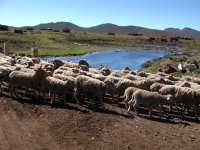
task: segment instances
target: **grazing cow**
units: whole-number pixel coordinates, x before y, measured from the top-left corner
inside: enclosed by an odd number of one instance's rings
[[[14,33],[19,34],[23,34],[23,30],[20,30],[16,29],[15,28]]]
[[[148,40],[149,42],[153,42],[157,39],[154,37],[149,37]]]
[[[64,27],[63,32],[68,33],[70,33],[70,29],[69,28],[65,28]]]
[[[177,37],[170,37],[170,42],[178,42],[179,40],[179,38]]]
[[[163,42],[167,42],[167,39],[163,38],[161,38],[160,41]]]
[[[144,34],[138,33],[130,33],[127,35],[138,36],[142,36]]]
[[[106,34],[114,36],[116,34],[114,33],[108,33]]]

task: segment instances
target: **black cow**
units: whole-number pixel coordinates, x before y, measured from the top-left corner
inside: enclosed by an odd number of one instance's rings
[[[19,34],[23,34],[23,30],[16,29],[15,28],[14,33]]]

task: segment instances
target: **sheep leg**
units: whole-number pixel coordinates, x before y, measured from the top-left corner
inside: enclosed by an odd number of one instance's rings
[[[172,112],[173,108],[171,103],[169,106],[169,111]]]
[[[160,114],[160,118],[162,118],[163,114],[163,108],[162,110],[163,107],[160,103],[159,108]]]
[[[2,93],[2,82],[0,80],[0,93]]]
[[[34,98],[35,97],[37,97],[36,90],[35,86],[33,89]]]
[[[49,93],[49,97],[51,97],[51,91],[49,89],[48,95]]]
[[[10,88],[9,86],[10,92],[10,96],[13,97],[13,84],[10,84]]]
[[[26,87],[25,91],[20,98],[22,99],[29,91],[28,87],[27,89]]]
[[[40,89],[40,93],[41,93],[44,100],[46,101],[47,100],[46,95],[46,89],[42,88]]]
[[[14,94],[17,95],[15,96],[19,98],[19,95],[17,89],[17,87],[14,83],[13,90],[14,88]]]
[[[120,101],[120,95],[121,94],[117,93],[117,102]]]
[[[195,119],[198,119],[198,105],[195,105],[194,107],[195,115]]]
[[[185,116],[185,110],[187,109],[187,105],[185,104],[184,104],[182,114],[184,118]]]
[[[134,102],[133,107],[137,116],[139,116],[139,114],[138,109],[139,105],[135,99]]]
[[[189,113],[189,108],[190,108],[188,104],[186,108],[187,110],[188,115]]]
[[[126,97],[124,101],[124,103],[127,110],[128,107],[128,100],[129,100],[127,96],[124,97]]]
[[[66,106],[67,103],[65,94],[63,94],[64,105],[65,104]]]
[[[111,92],[111,97],[113,101],[114,98],[114,94],[115,93]]]
[[[53,92],[53,98],[51,98],[51,104],[53,105],[54,104],[54,100],[56,96],[55,92],[54,94]]]
[[[102,106],[104,111],[106,110],[105,106],[103,102],[102,94],[99,94],[98,96],[99,102],[100,102]]]
[[[133,107],[133,106],[135,103],[135,101],[134,100],[130,100],[128,103],[129,107],[128,105],[128,114],[130,112]]]
[[[79,105],[80,103],[78,96],[78,90],[76,88],[74,91],[74,97],[76,100]]]
[[[152,107],[151,105],[148,107],[149,111],[149,115],[151,119],[152,116]]]

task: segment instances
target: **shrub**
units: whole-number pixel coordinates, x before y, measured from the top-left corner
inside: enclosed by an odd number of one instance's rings
[[[30,27],[29,27],[25,30],[31,30],[31,31],[35,29]]]
[[[64,27],[63,32],[68,33],[70,33],[70,29],[69,28],[65,28]]]
[[[148,62],[144,62],[141,66],[142,68],[146,68],[150,67],[152,63],[150,62],[152,61],[146,61]]]
[[[0,25],[0,31],[8,31],[8,26],[4,25]]]
[[[108,33],[106,34],[114,36],[116,34],[114,33]]]

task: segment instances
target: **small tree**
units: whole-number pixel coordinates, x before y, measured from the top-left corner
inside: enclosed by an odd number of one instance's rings
[[[31,30],[31,31],[35,29],[31,27],[29,27],[25,30]]]

